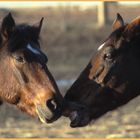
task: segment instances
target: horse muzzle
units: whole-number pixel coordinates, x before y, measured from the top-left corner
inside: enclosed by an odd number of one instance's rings
[[[83,112],[74,111],[70,113],[69,117],[71,121],[70,126],[73,128],[79,127],[83,127],[89,124],[91,120],[88,114],[89,113]]]
[[[74,102],[65,101],[63,105],[64,106],[63,109],[63,114],[62,112],[63,116],[64,116],[69,118],[71,122],[70,121],[70,126],[73,128],[78,127],[82,127],[88,125],[91,120],[90,114],[90,110],[84,105],[79,104]]]
[[[41,122],[44,123],[51,123],[57,120],[61,115],[61,107],[55,103],[52,99],[49,99],[46,103],[42,104],[40,104],[36,105],[36,111]]]

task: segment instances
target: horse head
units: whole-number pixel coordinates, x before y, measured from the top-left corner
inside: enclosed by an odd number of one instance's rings
[[[42,122],[52,122],[59,118],[61,114],[62,97],[59,91],[55,81],[47,66],[48,59],[47,56],[41,49],[39,41],[39,37],[43,21],[43,17],[38,24],[34,25],[22,24],[16,25],[15,21],[10,13],[3,19],[0,34],[0,84],[1,88],[0,89],[0,99],[7,102],[15,105],[23,111],[33,116],[38,116]]]
[[[116,108],[126,103],[133,98],[140,94],[140,35],[140,17],[138,17],[131,22],[125,25],[123,18],[117,13],[117,17],[113,24],[113,28],[111,33],[98,49],[95,55],[90,61],[86,68],[83,71],[78,78],[67,92],[65,98],[68,101],[73,102],[73,105],[68,105],[66,110],[69,112],[69,116],[71,119],[71,126],[73,127],[84,126],[90,123],[91,120],[95,120],[97,119],[107,112]],[[80,107],[81,104],[81,109]]]

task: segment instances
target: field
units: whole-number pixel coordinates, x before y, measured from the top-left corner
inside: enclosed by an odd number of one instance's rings
[[[16,9],[12,10],[2,9],[0,11],[1,22],[3,17],[10,10],[18,23],[24,23],[22,22],[33,24],[37,23],[42,17],[46,17],[45,18],[41,34],[41,38],[40,42],[43,49],[46,53],[49,59],[48,66],[51,72],[54,76],[63,95],[77,77],[84,68],[90,59],[92,55],[96,52],[97,48],[105,39],[111,31],[111,25],[100,28],[99,29],[96,23],[97,20],[96,15],[96,8],[94,7],[89,9],[83,10],[78,7],[59,7],[55,8],[45,7],[47,8],[35,9]],[[126,105],[114,111],[108,113],[94,123],[86,127],[73,129],[69,127],[69,120],[63,117],[59,119],[59,120],[52,124],[41,124],[38,120],[27,115],[16,109],[16,107],[6,104],[2,105],[0,108],[1,115],[0,120],[1,127],[0,128],[0,137],[48,137],[53,138],[57,137],[62,138],[73,138],[71,137],[86,138],[103,137],[107,138],[130,137],[130,138],[135,137],[140,138],[140,122],[139,118],[140,114],[140,107],[139,103],[140,97],[138,97]],[[124,18],[128,22],[137,16],[140,15],[139,6],[127,7],[110,5],[109,11],[110,11],[109,17],[112,22],[117,12],[120,12]]]

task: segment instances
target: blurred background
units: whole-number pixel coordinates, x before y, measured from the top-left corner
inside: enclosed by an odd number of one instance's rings
[[[67,90],[85,67],[88,63],[90,59],[96,51],[98,46],[106,39],[111,32],[112,28],[111,25],[116,17],[116,13],[120,13],[123,17],[126,22],[130,22],[134,18],[140,15],[140,2],[88,2],[83,2],[0,2],[0,23],[3,17],[9,12],[11,12],[17,23],[26,23],[33,24],[38,23],[41,17],[45,17],[41,34],[41,40],[40,40],[42,48],[45,52],[49,59],[48,66],[56,80],[62,94],[64,95]],[[12,105],[4,104],[0,107],[0,125],[1,123],[0,132],[0,137],[32,137],[69,138],[75,137],[84,138],[88,138],[101,137],[105,138],[132,137],[140,138],[140,105],[139,103],[140,97],[138,97],[126,105],[114,111],[108,113],[94,123],[86,127],[73,129],[69,127],[69,119],[62,117],[57,121],[52,124],[42,124],[36,119],[29,116],[22,112]]]

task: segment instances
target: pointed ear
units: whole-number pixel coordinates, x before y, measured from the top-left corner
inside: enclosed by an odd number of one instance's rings
[[[123,26],[124,26],[124,22],[123,19],[119,13],[117,13],[117,16],[114,22],[113,23],[112,28],[113,26],[113,31],[114,31]]]
[[[15,28],[15,22],[11,14],[10,12],[6,17],[5,16],[2,22],[1,29],[1,33],[4,38],[9,39],[9,38],[14,30]]]
[[[140,35],[140,16],[138,16],[138,17],[131,21],[125,28],[125,29],[123,33],[124,38],[129,41],[130,39],[134,38],[138,35]]]
[[[32,26],[36,29],[38,36],[40,34],[43,22],[44,18],[45,17],[42,17],[39,23],[38,23]]]

